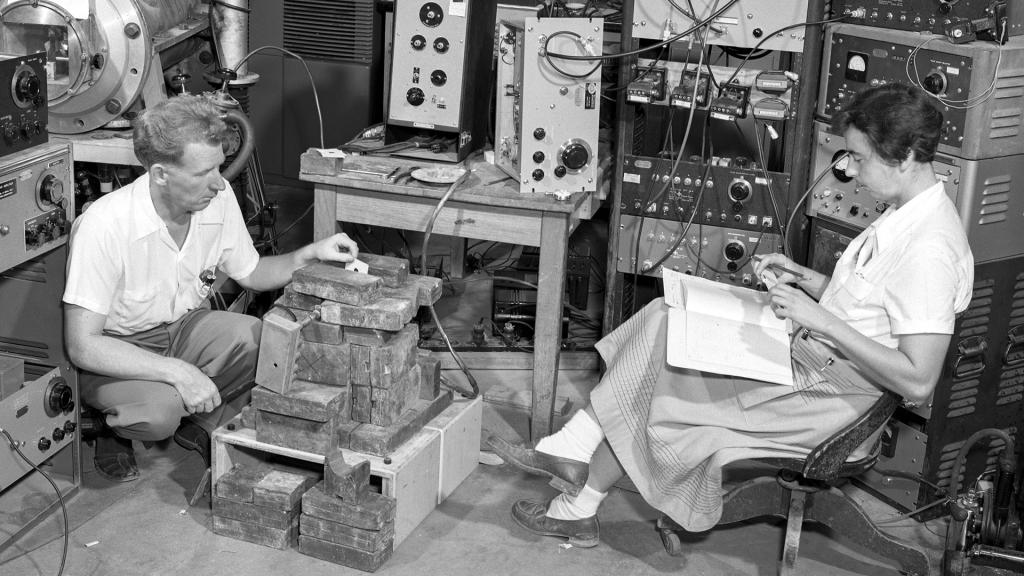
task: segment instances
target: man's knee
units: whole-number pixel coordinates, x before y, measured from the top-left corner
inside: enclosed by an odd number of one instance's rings
[[[179,426],[184,413],[183,407],[179,396],[178,403],[158,401],[134,406],[120,410],[109,422],[116,433],[121,437],[144,441],[158,441],[171,437]]]

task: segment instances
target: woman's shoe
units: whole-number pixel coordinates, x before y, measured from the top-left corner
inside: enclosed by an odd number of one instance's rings
[[[549,504],[525,500],[519,500],[512,507],[512,517],[519,525],[533,533],[541,535],[567,538],[569,543],[576,547],[588,548],[597,546],[599,542],[599,523],[596,515],[591,517],[577,520],[562,520],[551,518],[546,515]]]

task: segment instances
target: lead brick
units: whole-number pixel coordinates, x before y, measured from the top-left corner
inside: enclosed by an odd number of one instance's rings
[[[369,488],[370,468],[370,463],[365,459],[353,464],[346,462],[341,450],[337,449],[325,455],[324,472],[324,490],[329,494],[348,502],[356,503],[362,500]]]
[[[390,298],[381,298],[368,305],[364,306],[357,306],[325,301],[321,306],[321,320],[327,322],[360,328],[366,328],[390,331],[398,331],[410,322],[415,312],[415,307],[409,300]]]
[[[260,410],[257,414],[256,429],[257,440],[260,442],[318,454],[323,454],[336,447],[338,425],[342,418],[340,414],[323,421],[315,421],[292,417]]]
[[[384,388],[390,387],[397,377],[406,373],[415,362],[419,335],[417,325],[410,324],[406,326],[385,345],[377,347],[352,345],[350,373],[352,383],[358,385],[367,385]]]
[[[292,276],[292,287],[295,292],[306,294],[327,300],[353,306],[364,306],[378,299],[383,283],[380,278],[348,270],[331,263],[319,262],[297,269]]]
[[[407,409],[395,423],[389,426],[379,426],[371,424],[363,424],[351,432],[349,447],[354,451],[381,456],[391,453],[400,445],[417,433],[426,423],[450,405],[452,398],[450,390],[432,401],[419,400],[414,407]]]
[[[269,465],[261,464],[259,465],[235,465],[220,477],[215,487],[215,495],[228,500],[244,503],[253,503],[253,489],[259,481],[270,469]]]
[[[322,519],[303,513],[300,517],[300,535],[311,537],[336,544],[369,552],[379,551],[393,545],[394,537],[394,527],[393,523],[387,525],[380,531],[361,529]]]
[[[439,360],[428,354],[420,354],[417,358],[417,362],[421,370],[421,374],[420,399],[428,400],[432,400],[440,394],[440,390],[441,364]]]
[[[380,277],[385,287],[396,287],[405,284],[409,275],[409,264],[408,260],[399,258],[370,254],[362,253],[358,257],[368,265],[368,274]]]
[[[396,500],[392,497],[386,496],[376,492],[368,492],[360,502],[356,503],[342,500],[324,492],[324,483],[322,482],[308,489],[302,497],[302,513],[308,515],[353,527],[368,530],[382,530],[386,525],[394,523],[396,507]]]
[[[333,345],[307,341],[299,344],[298,355],[295,361],[294,378],[334,386],[346,386],[349,380],[351,351],[348,344]]]
[[[292,519],[292,523],[288,528],[284,529],[273,528],[261,525],[222,517],[213,515],[213,530],[216,534],[254,543],[273,548],[282,550],[294,547],[298,536],[298,516]]]
[[[278,470],[272,470],[261,479],[253,489],[253,505],[284,510],[292,510],[296,508],[306,490],[319,481],[319,475],[315,473],[306,471],[301,473]]]
[[[393,551],[393,544],[380,551],[368,552],[317,539],[309,536],[300,535],[298,539],[299,543],[298,549],[300,553],[341,565],[369,572],[373,572],[380,568],[391,556]]]
[[[318,422],[324,422],[334,417],[347,414],[348,396],[348,389],[302,381],[296,381],[286,394],[278,394],[261,387],[253,387],[251,405],[258,410]]]
[[[213,515],[229,519],[261,525],[271,528],[286,529],[290,527],[299,510],[298,506],[287,510],[283,510],[247,503],[238,502],[215,495],[212,499],[212,509]]]

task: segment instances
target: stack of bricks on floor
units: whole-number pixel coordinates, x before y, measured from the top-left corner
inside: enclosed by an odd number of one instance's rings
[[[257,441],[325,456],[325,483],[303,495],[308,484],[292,499],[303,501],[300,552],[364,570],[375,570],[391,555],[394,533],[394,502],[366,488],[370,472],[369,461],[348,467],[339,449],[386,457],[452,403],[451,392],[440,392],[440,363],[418,350],[419,327],[410,322],[420,306],[435,303],[441,295],[441,279],[410,274],[407,260],[364,254],[359,257],[370,266],[367,274],[350,271],[337,264],[317,263],[298,270],[273,309],[265,315],[252,406]],[[270,514],[247,509],[247,517],[220,515],[222,528],[228,519],[253,523],[263,529],[257,538],[246,537],[256,532],[219,530],[223,534],[280,548],[295,543],[294,508],[274,508],[273,523],[266,521]],[[231,502],[257,507],[266,505],[243,494],[230,498]],[[231,471],[223,477],[238,484]],[[238,472],[249,481],[252,471]],[[274,529],[273,538],[264,535]]]
[[[341,451],[337,449],[325,458],[324,481],[303,495],[298,545],[301,553],[365,571],[375,571],[392,555],[395,535],[395,500],[369,489],[370,465],[366,459],[352,465],[346,462]]]

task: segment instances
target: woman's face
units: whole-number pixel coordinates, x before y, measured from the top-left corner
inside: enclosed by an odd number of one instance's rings
[[[849,160],[845,171],[848,176],[853,177],[859,187],[863,187],[873,198],[879,201],[899,206],[902,202],[900,197],[903,190],[901,183],[899,167],[888,164],[878,155],[863,132],[853,127],[849,127],[844,134],[846,141]]]

